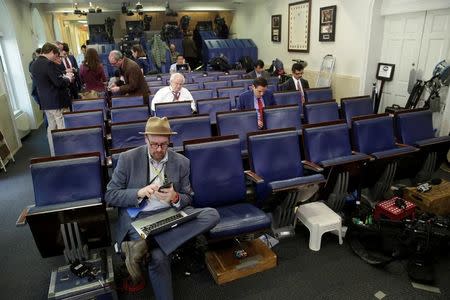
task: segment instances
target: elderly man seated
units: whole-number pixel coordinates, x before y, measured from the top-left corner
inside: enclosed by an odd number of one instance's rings
[[[191,101],[191,107],[193,111],[196,111],[196,107],[195,102],[191,94],[187,89],[183,87],[184,82],[185,84],[185,79],[183,75],[179,73],[173,73],[170,78],[170,82],[169,86],[159,89],[153,98],[151,105],[151,109],[154,113],[155,109],[155,104],[159,103],[163,103],[179,101]]]

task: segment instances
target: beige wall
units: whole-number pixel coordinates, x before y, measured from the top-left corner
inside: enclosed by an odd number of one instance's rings
[[[13,125],[13,121],[11,117],[12,115],[8,102],[7,95],[2,93],[0,96],[0,129],[4,135],[12,153],[16,152],[20,146],[17,142],[15,133]]]

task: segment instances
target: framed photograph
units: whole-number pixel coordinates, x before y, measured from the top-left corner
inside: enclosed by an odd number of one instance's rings
[[[271,38],[272,42],[281,42],[281,21],[282,15],[272,15],[271,20]]]
[[[288,51],[303,52],[309,53],[310,30],[310,26],[311,6],[310,0],[307,0],[289,4],[288,35]]]
[[[376,74],[376,78],[380,80],[389,81],[390,81],[394,78],[393,77],[395,66],[394,64],[384,63],[380,63],[382,62],[378,63],[378,66]]]
[[[319,37],[319,41],[327,42],[328,41],[335,41],[336,21],[336,14],[337,6],[335,5],[333,6],[329,6],[320,8],[320,12]]]

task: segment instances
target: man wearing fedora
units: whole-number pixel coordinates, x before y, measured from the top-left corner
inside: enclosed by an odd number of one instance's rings
[[[189,180],[190,170],[190,163],[188,159],[168,148],[171,135],[177,132],[172,132],[167,118],[150,117],[143,133],[146,145],[124,152],[120,156],[105,195],[105,199],[108,204],[119,208],[119,216],[116,239],[126,257],[125,263],[133,281],[138,283],[142,278],[140,265],[148,255],[148,274],[151,281],[156,299],[172,299],[173,295],[170,263],[168,255],[188,240],[214,227],[219,221],[219,214],[214,208],[205,208],[197,209],[190,206],[193,194]],[[131,224],[132,221],[166,210],[171,207],[184,210],[188,214],[197,210],[201,210],[197,217],[172,229],[154,236],[152,242],[142,240]],[[171,183],[170,187],[159,190],[159,188],[169,182]]]

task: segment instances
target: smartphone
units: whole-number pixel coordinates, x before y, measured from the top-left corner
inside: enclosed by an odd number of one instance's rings
[[[159,187],[158,191],[161,192],[162,192],[162,189],[170,188],[172,184],[173,183],[169,182]]]

